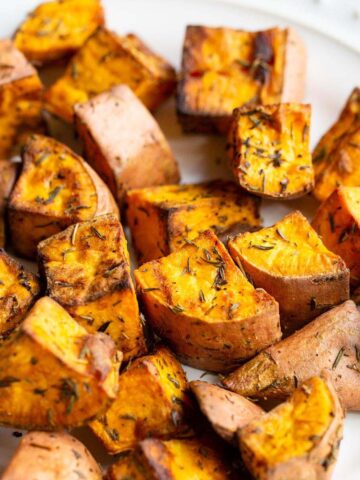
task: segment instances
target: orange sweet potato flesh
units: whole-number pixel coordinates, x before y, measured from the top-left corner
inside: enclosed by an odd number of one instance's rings
[[[41,269],[46,279],[48,295],[58,302],[90,333],[100,331],[109,335],[114,341],[118,349],[122,351],[125,362],[146,352],[146,345],[135,291],[130,273],[129,257],[126,240],[122,227],[116,216],[109,214],[71,226],[65,230],[41,242],[38,246],[38,258]]]
[[[116,396],[118,385],[118,370],[122,355],[114,348],[114,344],[109,337],[101,333],[90,335],[58,304],[48,297],[42,297],[34,305],[23,322],[11,334],[6,340],[0,343],[0,384],[1,390],[0,423],[18,428],[48,430],[71,428],[85,424],[91,419],[103,413]]]
[[[188,430],[185,420],[186,406],[188,402],[185,392],[186,386],[186,376],[180,364],[168,349],[160,346],[153,354],[136,359],[119,377],[119,391],[116,399],[105,414],[90,424],[91,429],[102,442],[109,453],[114,454],[134,448],[138,442],[150,436],[158,438],[169,438],[183,434]]]
[[[40,292],[40,286],[37,277],[31,273],[26,271],[22,265],[13,259],[4,251],[0,248],[0,337],[6,337],[22,320]]]
[[[29,63],[21,52],[17,50],[10,40],[0,40],[0,128],[1,132],[0,141],[0,158],[7,158],[18,152],[21,147],[30,133],[42,133],[45,128],[44,121],[42,117],[42,103],[41,98],[43,86],[39,77],[34,67]]]
[[[327,248],[342,257],[350,270],[350,277],[351,287],[356,288],[360,283],[360,187],[347,187],[343,186],[336,189],[324,203],[319,208],[312,223],[314,229],[318,232]]]
[[[9,204],[9,220],[12,245],[21,256],[32,258],[36,257],[38,242],[62,230],[72,224],[90,219],[102,214],[109,213],[118,214],[118,209],[110,192],[105,184],[84,160],[64,145],[49,137],[35,135],[28,138],[23,153],[23,166],[22,171],[11,194]]]
[[[23,436],[15,453],[5,471],[2,475],[2,480],[13,480],[23,478],[30,480],[38,478],[44,478],[60,480],[66,480],[78,478],[83,478],[89,480],[102,480],[102,474],[101,469],[86,447],[78,440],[69,434],[64,432],[51,432],[53,433],[35,431],[28,433]]]
[[[344,415],[339,400],[328,375],[324,373],[324,377],[314,377],[308,380],[296,389],[288,401],[261,417],[253,421],[239,431],[239,444],[242,457],[249,470],[256,479],[263,480],[326,480],[331,478],[332,471],[336,461],[337,453],[342,437]]]
[[[224,246],[211,231],[206,231],[189,244],[166,257],[145,264],[135,271],[135,277],[137,288],[147,319],[157,334],[165,339],[183,362],[192,366],[212,371],[224,371],[234,367],[238,364],[279,339],[281,335],[277,302],[263,290],[256,290],[247,280],[235,265]]]
[[[309,138],[311,107],[307,105],[293,103],[252,107],[245,107],[234,110],[232,123],[229,134],[229,157],[232,170],[241,187],[252,193],[269,198],[290,199],[299,197],[304,195],[312,189],[314,184],[314,175],[309,145]]]
[[[354,303],[350,300],[321,315],[300,330],[278,343],[270,347],[236,370],[224,379],[224,385],[231,390],[241,395],[256,399],[286,399],[300,383],[312,376],[319,375],[323,369],[328,369],[342,404],[346,410],[360,410],[360,380],[358,362],[358,347],[360,340],[360,315]]]
[[[17,164],[12,162],[8,160],[0,160],[0,248],[4,248],[6,243],[6,223],[5,219],[8,202],[9,197],[15,182],[17,174]]]
[[[14,38],[14,44],[29,60],[37,64],[41,64],[52,61],[73,53],[79,49],[90,35],[100,26],[104,24],[104,15],[100,0],[56,0],[42,3],[33,10],[19,27],[15,33]]]
[[[359,165],[360,151],[360,88],[358,87],[353,90],[338,119],[330,129],[323,136],[314,150],[313,157],[316,184],[313,193],[316,198],[320,201],[326,200],[335,189],[340,186],[360,186],[360,169]]]
[[[193,381],[188,384],[195,397],[202,412],[207,418],[216,432],[226,441],[233,443],[238,430],[254,419],[259,417],[263,414],[263,410],[258,406],[242,396],[224,389],[218,386],[201,381]]]
[[[243,192],[233,182],[221,180],[216,180],[197,184],[179,185],[173,185],[151,188],[130,190],[126,199],[126,220],[130,228],[134,245],[141,263],[159,258],[177,250],[197,237],[201,231],[212,229],[218,236],[225,236],[230,232],[239,228],[246,230],[259,227],[261,220],[259,213],[259,203],[258,199]]]
[[[117,461],[108,471],[108,480],[125,480],[129,479],[138,480],[186,480],[190,479],[205,480],[225,480],[233,478],[231,464],[227,461],[225,449],[215,441],[205,438],[194,437],[186,439],[174,439],[165,441],[154,438],[150,438],[140,442],[135,452]]]
[[[177,164],[169,145],[157,122],[127,85],[119,85],[99,95],[86,102],[75,106],[75,122],[78,132],[84,143],[86,158],[108,185],[120,205],[123,201],[125,193],[130,189],[177,183],[180,177]]]
[[[301,101],[304,91],[306,53],[302,41],[293,30],[275,28],[263,31],[253,32],[223,28],[215,28],[199,26],[187,26],[183,50],[182,70],[178,87],[178,99],[177,104],[179,119],[185,131],[190,131],[211,133],[218,132],[224,133],[228,129],[233,109],[246,104],[269,104],[284,101]]]
[[[45,92],[46,107],[49,111],[69,122],[73,122],[73,106],[78,103],[84,103],[94,96],[103,92],[118,84],[127,84],[146,107],[152,110],[171,94],[175,86],[175,71],[167,61],[153,52],[136,36],[132,34],[123,37],[103,28],[99,28],[86,42],[70,61],[64,74]]]
[[[284,333],[288,334],[303,326],[315,317],[332,306],[342,303],[349,298],[349,272],[342,258],[326,248],[307,220],[298,210],[289,214],[273,226],[265,228],[256,232],[240,234],[229,241],[229,251],[233,258],[245,271],[257,287],[264,289],[279,302],[281,323]]]

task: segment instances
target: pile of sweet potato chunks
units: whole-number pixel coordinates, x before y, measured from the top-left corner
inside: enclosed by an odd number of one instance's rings
[[[0,40],[0,244],[0,425],[27,430],[1,480],[41,479],[175,480],[196,479],[321,480],[330,479],[342,437],[345,411],[360,411],[360,314],[355,304],[360,292],[360,89],[355,87],[338,119],[310,153],[311,105],[302,104],[306,74],[306,49],[299,35],[290,28],[254,32],[190,25],[185,35],[180,73],[134,34],[119,35],[106,28],[101,0],[57,0],[39,5],[19,27],[11,40]],[[180,184],[180,169],[168,142],[151,112],[176,91],[178,118],[185,132],[227,135],[227,152],[234,181],[219,179],[196,184]],[[322,202],[310,223],[300,211],[292,211],[274,225],[262,229],[260,213],[261,196],[282,201],[310,194]],[[82,443],[65,431],[84,426],[98,438],[109,454],[119,454],[105,473]],[[58,116],[77,132],[83,144],[84,159],[47,133],[48,115]],[[65,64],[63,73],[46,89],[41,80],[43,65]],[[133,276],[123,225],[128,227],[138,259]],[[199,380],[188,382],[182,364],[205,370]],[[10,253],[38,263],[38,275],[26,270]],[[200,380],[211,372],[219,377],[217,385]],[[21,162],[13,160],[21,151]]]

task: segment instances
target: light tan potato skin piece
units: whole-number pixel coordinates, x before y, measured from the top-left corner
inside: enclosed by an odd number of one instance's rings
[[[166,140],[155,119],[127,85],[120,85],[106,92],[99,95],[85,103],[75,105],[75,122],[77,130],[84,141],[86,158],[108,185],[120,204],[127,190],[165,184],[177,183],[180,178],[177,163]]]
[[[188,384],[197,399],[200,408],[202,412],[207,418],[216,432],[225,440],[232,443],[239,428],[243,427],[252,420],[259,417],[265,412],[258,406],[242,396],[226,390],[218,386],[201,381],[193,381]]]
[[[283,399],[290,395],[298,384],[313,376],[319,375],[323,369],[329,369],[333,382],[343,406],[347,410],[360,411],[360,363],[357,359],[360,342],[360,314],[353,301],[349,300],[318,317],[306,326],[289,337],[268,348],[225,378],[223,382],[226,387],[235,392],[251,398],[266,399],[266,398]]]
[[[285,68],[281,98],[281,103],[292,102],[301,102],[305,94],[307,62],[307,53],[305,45],[303,41],[296,31],[292,28],[287,28],[287,39],[285,55]]]
[[[0,479],[3,480],[77,480],[81,479],[92,480],[101,480],[102,474],[100,467],[87,449],[79,440],[65,432],[49,433],[36,431],[27,434],[23,437],[17,449],[8,466]]]
[[[0,41],[0,47],[1,63],[4,65],[9,65],[9,68],[5,68],[1,69],[0,80],[0,87],[9,83],[18,81],[28,77],[37,76],[36,70],[26,58],[14,45],[11,40],[6,39]],[[39,81],[39,87],[41,87],[40,79]]]
[[[341,442],[343,429],[344,413],[337,394],[331,381],[331,377],[327,371],[322,371],[321,378],[325,381],[333,401],[333,416],[330,425],[323,435],[318,438],[312,438],[313,446],[309,452],[278,463],[268,468],[264,467],[261,460],[256,458],[255,452],[248,449],[242,439],[246,437],[248,433],[251,435],[256,427],[256,420],[239,430],[238,434],[240,451],[245,464],[257,480],[330,480],[337,458],[337,453]],[[281,415],[281,412],[287,403],[280,405],[265,415],[264,418],[274,416],[277,414]],[[306,390],[307,385],[304,385],[304,390],[306,394],[312,394]],[[296,429],[294,434],[296,437]]]

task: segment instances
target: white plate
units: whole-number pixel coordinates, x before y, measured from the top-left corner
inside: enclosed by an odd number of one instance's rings
[[[177,66],[179,65],[184,29],[187,24],[199,24],[215,26],[225,26],[248,29],[261,29],[276,25],[285,26],[289,24],[283,17],[277,17],[224,1],[194,0],[188,1],[170,0],[104,0],[107,20],[110,27],[120,33],[135,31],[156,50],[167,58]],[[355,51],[332,39],[330,30],[326,36],[304,27],[297,27],[309,48],[308,76],[306,101],[313,105],[313,114],[311,134],[313,145],[335,119],[350,92],[360,79],[360,57]],[[218,177],[230,177],[226,164],[223,139],[191,135],[183,136],[177,124],[174,109],[174,104],[171,99],[157,112],[157,117],[179,161],[183,182],[189,182]],[[341,446],[339,459],[334,476],[334,480],[358,480],[360,476],[360,414],[349,414],[346,420],[344,440]],[[1,37],[10,36],[27,11],[37,4],[37,0],[0,0],[0,27]],[[262,214],[265,225],[271,224],[292,209],[299,208],[309,217],[313,215],[316,204],[310,196],[297,201],[277,203],[269,201],[262,203]],[[12,434],[13,429],[0,429],[0,471],[5,467],[18,441]],[[110,462],[103,450],[88,430],[83,429],[76,434],[88,445],[99,461],[106,463]],[[199,377],[202,372],[187,368],[189,378],[194,379]]]

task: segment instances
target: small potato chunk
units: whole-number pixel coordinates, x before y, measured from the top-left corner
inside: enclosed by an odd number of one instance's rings
[[[169,343],[172,349],[179,357],[183,363],[210,371],[225,371],[235,367],[241,362],[277,341],[281,336],[278,306],[277,302],[264,291],[255,289],[235,265],[224,246],[211,231],[206,231],[189,244],[168,256],[145,264],[135,271],[136,284],[146,317],[157,334]]]
[[[55,432],[51,433],[41,432],[29,432],[21,440],[20,444],[1,478],[3,480],[37,480],[41,479],[48,480],[77,480],[81,479],[92,480],[101,480],[102,476],[101,469],[86,447],[79,440],[65,432]]]
[[[350,283],[353,288],[360,286],[360,187],[338,187],[330,196],[319,208],[312,223],[313,227],[321,237],[325,245],[332,251],[342,257],[350,271]]]
[[[320,201],[326,200],[335,189],[340,186],[355,186],[360,187],[360,88],[356,87],[352,92],[340,116],[333,126],[325,133],[317,145],[313,153],[313,161],[315,173],[315,187],[313,193],[316,198]]]
[[[162,101],[166,99],[175,88],[176,76],[174,69],[167,61],[150,50],[137,36],[132,34],[121,36],[103,28],[99,28],[85,43],[75,56],[71,60],[65,72],[45,94],[46,108],[51,112],[69,122],[73,120],[73,108],[75,104],[87,102],[91,98],[119,84],[127,84],[144,105],[151,110],[156,109]]]
[[[41,240],[59,232],[71,224],[91,219],[101,214],[112,213],[118,214],[118,209],[110,192],[105,184],[84,160],[64,145],[51,138],[43,136],[33,136],[27,141],[23,154],[23,166],[21,174],[10,197],[9,206],[9,221],[13,248],[22,256],[32,258],[36,257],[37,245]]]
[[[240,234],[229,241],[229,252],[238,265],[250,276],[256,287],[263,288],[279,302],[281,323],[284,333],[288,334],[303,326],[319,314],[333,306],[341,303],[349,298],[349,272],[344,261],[337,255],[328,250],[307,220],[298,210],[286,216],[272,227],[265,228],[257,232]]]
[[[130,273],[129,257],[126,239],[121,224],[115,215],[100,216],[93,220],[73,225],[61,232],[45,240],[38,245],[38,256],[40,267],[46,278],[48,295],[59,303],[90,333],[98,331],[106,333],[113,339],[118,349],[122,351],[126,361],[147,351],[135,291]]]
[[[177,108],[180,121],[185,132],[216,133],[225,133],[229,128],[233,110],[243,105],[266,104],[301,101],[304,93],[306,70],[306,51],[303,43],[294,30],[276,28],[255,32],[225,28],[215,28],[200,26],[187,26],[183,49],[182,68],[178,90]]]
[[[309,144],[310,114],[311,110],[310,105],[294,104],[295,103],[250,107],[244,107],[233,111],[233,121],[229,135],[229,157],[233,173],[242,188],[252,193],[268,198],[291,199],[303,196],[314,187],[314,175]]]
[[[204,230],[211,229],[218,235],[226,236],[227,232],[231,232],[239,228],[246,231],[260,226],[259,203],[256,198],[244,193],[232,182],[221,180],[216,180],[210,182],[185,185],[173,185],[151,188],[133,190],[128,192],[126,202],[126,219],[131,231],[133,243],[141,263],[156,259],[174,252],[184,245],[192,241]]]
[[[260,418],[253,421],[239,431],[239,444],[242,457],[247,467],[256,480],[325,480],[330,479],[333,468],[336,462],[338,449],[342,438],[344,415],[337,395],[329,378],[325,377],[314,377],[308,380],[297,389],[286,403],[280,405]]]
[[[187,480],[191,479],[202,480],[228,480],[231,476],[231,466],[224,456],[223,448],[205,439],[194,438],[186,439],[176,439],[165,441],[151,438],[140,442],[135,452],[119,460],[109,468],[107,479],[112,480],[127,480],[131,479],[138,480]]]
[[[5,220],[8,201],[11,192],[15,182],[17,173],[17,164],[12,162],[8,160],[0,160],[0,248],[4,248],[6,243],[6,229]]]
[[[139,188],[179,182],[179,173],[177,163],[165,138],[156,121],[145,107],[127,85],[120,85],[91,99],[85,103],[75,105],[75,123],[80,136],[84,142],[86,158],[108,185],[118,202],[122,203],[126,191],[132,188]]]
[[[214,385],[201,381],[192,381],[189,385],[197,400],[202,412],[207,418],[216,432],[225,440],[232,443],[238,430],[254,419],[260,417],[263,413],[262,409],[244,397]]]
[[[344,408],[348,410],[360,410],[360,378],[358,365],[360,338],[360,314],[352,301],[348,301],[318,317],[303,328],[284,340],[270,347],[226,377],[223,382],[226,387],[241,395],[256,399],[284,399],[291,394],[298,384],[313,376],[319,375],[323,369],[329,369],[334,384]]]
[[[185,393],[186,385],[186,376],[180,364],[172,354],[165,347],[159,347],[154,354],[136,359],[119,377],[119,391],[116,399],[104,415],[91,423],[90,426],[95,434],[103,443],[109,453],[114,454],[134,448],[138,442],[150,436],[158,438],[168,438],[183,434],[188,429],[184,420],[186,405],[188,401]]]
[[[4,337],[20,323],[40,292],[40,288],[38,280],[36,276],[26,271],[22,265],[10,257],[4,250],[0,249],[0,337]]]
[[[47,296],[37,301],[19,328],[13,331],[7,339],[0,343],[0,387],[1,391],[0,414],[0,423],[17,428],[48,430],[80,426],[102,413],[116,396],[118,385],[118,370],[122,355],[115,350],[112,340],[106,335],[99,333],[90,336],[61,306]]]
[[[56,0],[42,3],[33,10],[19,27],[14,36],[14,44],[29,60],[35,63],[40,64],[55,60],[73,53],[79,49],[90,35],[100,26],[104,25],[104,18],[103,11],[100,0]]]
[[[31,133],[41,133],[46,129],[42,115],[42,104],[41,97],[43,86],[35,68],[29,63],[21,52],[17,50],[10,40],[0,40],[0,129],[1,133],[0,138],[0,158],[8,158],[17,153],[21,148],[27,137]]]

